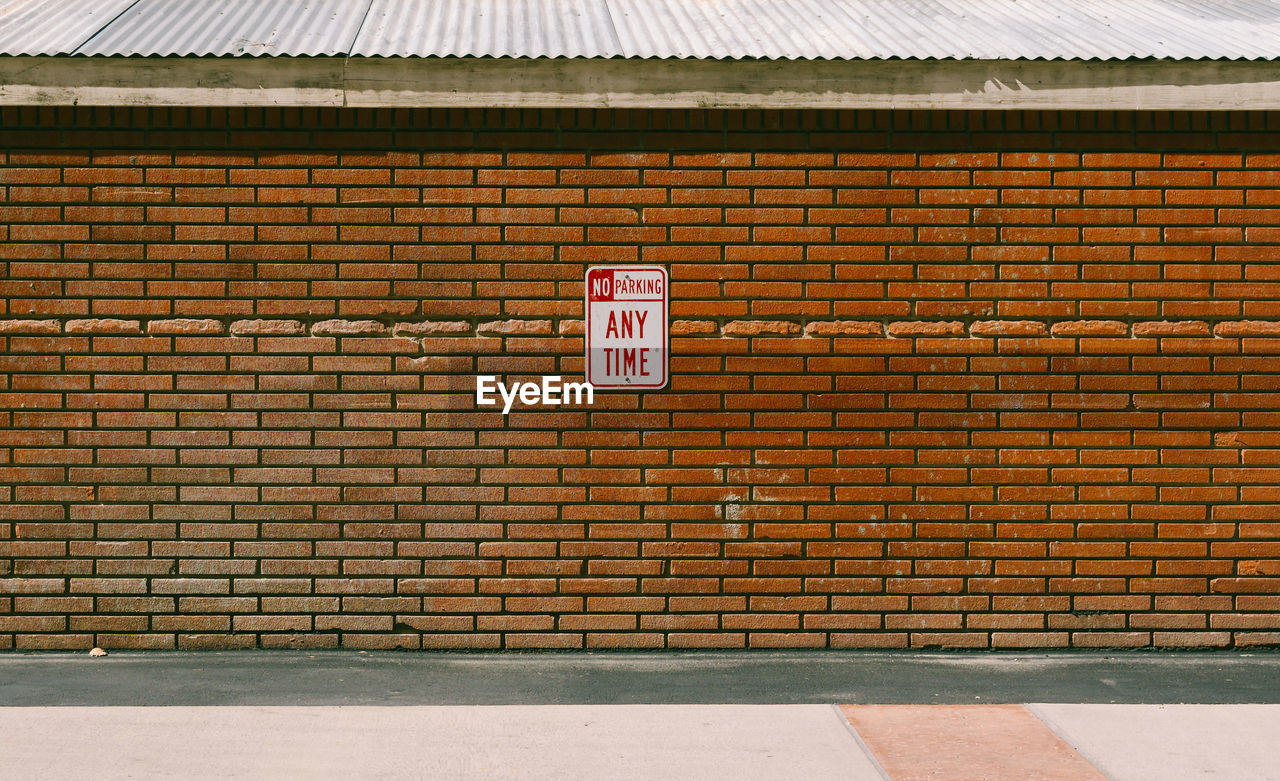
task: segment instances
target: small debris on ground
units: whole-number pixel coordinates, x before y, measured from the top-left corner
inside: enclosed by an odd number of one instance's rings
[[[104,657],[108,655],[108,652],[103,649],[99,647],[95,647],[88,653],[92,657]]]

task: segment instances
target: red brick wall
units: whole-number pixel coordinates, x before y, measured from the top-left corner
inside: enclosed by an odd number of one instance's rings
[[[1280,114],[589,112],[69,109],[0,112],[0,648],[447,647],[1098,646],[1275,644],[1280,636]],[[600,394],[593,408],[475,411],[474,375],[580,374],[583,270],[589,263],[665,263],[672,276],[672,383],[665,392]]]

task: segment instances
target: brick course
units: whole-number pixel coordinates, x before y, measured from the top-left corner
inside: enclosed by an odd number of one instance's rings
[[[0,121],[0,648],[501,648],[1246,646],[1280,644],[1280,115],[1174,113],[465,111],[3,108]],[[582,375],[582,274],[590,263],[666,264],[672,277],[672,384],[642,395],[601,391],[592,408],[475,408],[474,376]]]

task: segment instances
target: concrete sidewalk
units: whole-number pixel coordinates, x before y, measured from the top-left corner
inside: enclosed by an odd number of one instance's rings
[[[1033,654],[703,653],[695,654],[321,654],[248,652],[219,654],[116,654],[100,660],[80,655],[0,655],[0,778],[507,779],[890,779],[894,781],[1018,779],[1173,781],[1208,778],[1280,779],[1280,654]]]
[[[343,707],[339,706],[111,707],[0,708],[0,777],[34,779],[228,779],[655,779],[785,779],[875,781],[1018,779],[1177,781],[1184,779],[1280,779],[1280,705],[1092,705],[1039,704],[1025,706],[621,705]]]

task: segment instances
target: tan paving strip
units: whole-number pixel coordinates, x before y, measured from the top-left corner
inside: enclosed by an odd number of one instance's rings
[[[1022,705],[844,705],[839,709],[885,774],[894,781],[1106,781],[1106,776]]]

